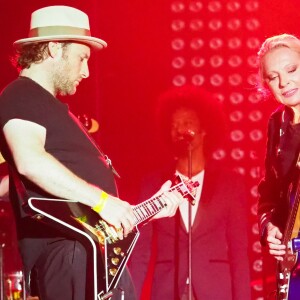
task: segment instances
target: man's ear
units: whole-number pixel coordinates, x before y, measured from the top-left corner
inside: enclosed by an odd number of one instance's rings
[[[55,56],[56,58],[57,54],[59,54],[62,49],[62,47],[61,43],[57,42],[49,42],[48,45],[49,55],[54,58]]]

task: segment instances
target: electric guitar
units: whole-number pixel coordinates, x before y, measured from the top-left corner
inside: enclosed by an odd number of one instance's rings
[[[37,198],[30,198],[27,203],[33,212],[32,217],[36,219],[57,227],[76,239],[82,241],[92,255],[88,255],[87,268],[87,283],[86,299],[100,300],[109,299],[113,294],[123,271],[139,236],[138,226],[144,223],[167,206],[161,194],[145,201],[133,207],[135,218],[135,225],[133,230],[127,237],[122,240],[119,239],[115,228],[111,226],[89,207],[77,201],[59,199]],[[193,204],[194,200],[193,191],[200,184],[189,181],[184,181],[177,175],[175,185],[171,187],[169,191],[178,191]]]
[[[299,235],[300,223],[300,181],[298,177],[298,182],[296,186],[291,185],[288,193],[291,206],[288,216],[286,226],[284,231],[282,240],[282,244],[286,245],[286,253],[283,258],[283,260],[277,262],[277,300],[300,300],[300,268],[298,252],[300,249],[300,239]]]

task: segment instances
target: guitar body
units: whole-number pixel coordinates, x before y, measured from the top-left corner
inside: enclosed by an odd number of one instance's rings
[[[27,201],[29,206],[35,213],[33,217],[52,226],[57,227],[62,230],[71,237],[73,237],[82,242],[87,250],[87,280],[86,299],[100,300],[106,294],[111,291],[116,287],[136,242],[139,236],[139,232],[137,227],[123,240],[115,240],[111,242],[112,237],[104,235],[98,227],[100,216],[87,206],[75,201],[57,199],[31,198]]]
[[[298,179],[295,185],[291,184],[289,189],[288,198],[287,198],[291,207],[289,212],[285,229],[282,240],[282,242],[286,247],[286,253],[283,257],[283,261],[278,261],[277,266],[277,300],[293,300],[300,299],[300,258],[298,253],[300,250],[300,239],[299,235],[300,225],[300,191],[299,170],[297,170],[297,175]]]
[[[300,298],[300,258],[298,254],[297,255],[296,264],[291,273],[289,282],[288,291],[288,300],[299,300]]]
[[[145,201],[133,207],[133,211],[135,218],[135,226],[131,233],[121,240],[119,238],[115,228],[111,226],[89,207],[77,201],[58,199],[36,198],[30,198],[27,203],[30,208],[32,217],[40,221],[56,227],[71,238],[78,240],[84,245],[87,250],[87,275],[86,300],[102,300],[109,299],[116,288],[123,271],[140,234],[137,225],[144,223],[160,211],[167,206],[162,193]],[[169,192],[176,190],[184,197],[193,203],[194,198],[191,193],[200,183],[193,183],[189,180],[184,182],[181,178],[176,177],[176,184],[170,188]]]
[[[277,267],[277,295],[276,300],[293,300],[300,299],[300,276],[299,263],[300,258],[298,253],[289,253],[282,262],[278,262]]]

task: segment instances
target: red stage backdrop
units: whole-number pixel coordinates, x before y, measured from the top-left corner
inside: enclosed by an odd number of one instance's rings
[[[298,35],[299,28],[297,23],[300,18],[297,0],[218,0],[155,0],[105,1],[95,0],[87,1],[14,0],[1,4],[0,26],[1,30],[1,70],[0,85],[1,89],[18,74],[10,65],[9,56],[12,52],[12,43],[15,39],[26,37],[29,26],[30,15],[33,10],[49,5],[70,5],[81,9],[89,14],[93,35],[99,36],[108,42],[108,48],[98,54],[94,53],[90,61],[91,74],[89,79],[83,82],[76,95],[66,99],[75,114],[86,114],[100,123],[99,129],[93,136],[112,160],[115,167],[122,177],[118,182],[121,196],[130,201],[136,201],[139,180],[150,167],[161,162],[164,158],[163,150],[158,147],[153,125],[153,112],[157,96],[169,87],[190,84],[204,87],[215,95],[223,104],[230,126],[230,136],[226,148],[220,149],[214,153],[214,158],[231,163],[233,168],[245,176],[248,187],[249,254],[251,267],[252,289],[253,300],[262,300],[274,287],[274,262],[264,255],[258,240],[258,230],[256,219],[257,185],[262,175],[266,136],[266,125],[269,114],[277,104],[269,100],[263,100],[256,90],[256,53],[260,44],[266,36],[287,32]],[[13,258],[6,254],[7,263]],[[6,231],[5,222],[0,229]],[[15,271],[22,267],[18,265]]]

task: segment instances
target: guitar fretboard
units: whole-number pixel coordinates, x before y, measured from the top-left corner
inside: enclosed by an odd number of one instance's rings
[[[165,207],[167,206],[167,205],[163,198],[163,194],[159,195],[151,198],[135,206],[133,209],[136,221],[135,220],[135,225],[137,225],[141,223],[146,221],[159,212]],[[172,187],[171,187],[169,191],[171,192],[176,190],[181,193],[183,197],[191,194],[187,186],[182,182],[180,182],[180,183]]]
[[[282,242],[282,243],[286,245],[291,239],[296,237],[298,235],[299,227],[299,220],[297,220],[297,215],[299,214],[300,196],[300,180],[298,180],[296,189],[295,194],[293,198],[293,202],[291,203],[292,207],[288,217],[283,237]]]

